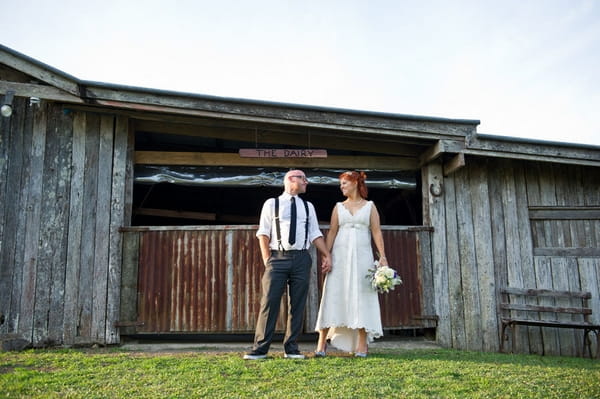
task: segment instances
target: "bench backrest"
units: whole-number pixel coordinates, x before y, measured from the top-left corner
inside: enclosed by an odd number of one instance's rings
[[[559,314],[583,315],[584,320],[587,321],[593,310],[589,306],[589,301],[591,298],[591,293],[582,291],[559,291],[544,289],[533,289],[508,287],[501,289],[501,299],[500,308],[510,317],[512,311],[518,312],[518,317],[529,317],[533,318],[531,313],[537,313],[537,317],[543,319],[551,318],[556,319]]]

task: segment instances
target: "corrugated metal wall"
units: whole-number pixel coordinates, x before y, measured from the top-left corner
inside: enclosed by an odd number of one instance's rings
[[[139,247],[125,251],[138,251],[137,296],[137,333],[253,333],[260,303],[261,283],[263,268],[258,241],[255,236],[256,226],[197,226],[177,228],[160,227],[152,228],[131,228],[127,234],[138,234]],[[422,326],[422,270],[418,236],[429,231],[411,231],[405,228],[394,229],[387,226],[384,232],[387,255],[391,265],[398,270],[405,284],[390,293],[380,296],[384,328],[409,328]],[[316,315],[323,278],[319,273],[315,282],[319,295],[309,299],[307,315]],[[283,297],[277,330],[285,331],[287,298]],[[305,332],[312,332],[314,321],[307,317]],[[135,300],[123,298],[125,302]]]
[[[149,333],[240,332],[253,331],[260,302],[260,287],[263,268],[258,241],[254,235],[255,231],[244,227],[213,227],[209,229],[187,229],[147,231],[140,234],[138,286],[138,321],[143,323],[136,331]],[[285,318],[281,316],[277,329],[283,330]],[[285,315],[287,298],[283,298],[281,312]]]

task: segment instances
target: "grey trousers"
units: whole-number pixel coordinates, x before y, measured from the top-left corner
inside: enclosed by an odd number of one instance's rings
[[[273,337],[280,308],[281,299],[286,287],[289,287],[288,298],[288,315],[286,331],[284,342],[284,349],[286,353],[292,353],[298,351],[297,339],[302,332],[304,313],[308,292],[310,271],[312,260],[308,250],[302,251],[271,251],[271,256],[267,263],[262,279],[262,290],[261,303],[256,326],[253,351],[258,354],[266,354],[269,350]]]

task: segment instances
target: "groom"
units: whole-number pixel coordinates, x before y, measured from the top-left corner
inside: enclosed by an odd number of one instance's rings
[[[285,358],[303,359],[304,355],[299,352],[297,341],[302,329],[304,312],[308,291],[310,270],[312,260],[308,250],[312,242],[322,255],[322,267],[324,272],[329,272],[331,265],[331,259],[322,234],[319,228],[314,205],[297,196],[306,192],[308,181],[302,170],[292,170],[287,172],[284,178],[284,193],[276,198],[270,198],[263,204],[257,234],[265,269],[262,279],[262,290],[261,303],[256,326],[253,350],[244,356],[244,359],[252,360],[265,359],[270,347],[276,324],[282,296],[287,286],[289,290],[289,308],[286,332],[284,340]]]

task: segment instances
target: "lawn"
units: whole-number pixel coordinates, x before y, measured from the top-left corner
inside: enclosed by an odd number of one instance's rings
[[[36,350],[0,353],[0,397],[55,398],[192,398],[196,397],[229,398],[436,398],[600,398],[600,361],[590,359],[472,352],[438,349],[400,350],[381,350],[361,359],[339,355],[321,359],[289,360],[274,352],[270,359],[259,361],[244,361],[241,353],[233,352],[216,353],[199,350],[192,352],[150,353],[101,348],[102,349]]]

